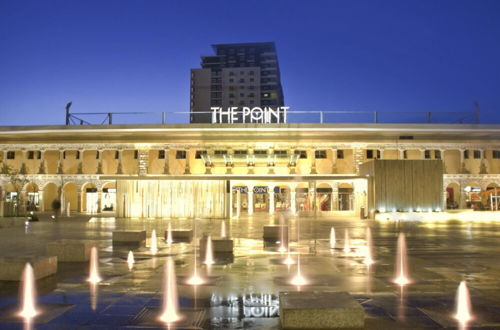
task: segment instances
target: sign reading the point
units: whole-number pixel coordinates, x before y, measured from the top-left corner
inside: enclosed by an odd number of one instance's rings
[[[219,123],[287,123],[287,110],[290,108],[283,106],[274,108],[270,107],[252,107],[254,108],[246,107],[229,107],[225,109],[221,107],[211,107],[212,115],[212,123],[216,124]]]

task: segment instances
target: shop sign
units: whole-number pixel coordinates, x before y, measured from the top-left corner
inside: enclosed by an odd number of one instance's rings
[[[242,194],[247,194],[248,192],[248,187],[246,186],[234,186],[233,188],[233,192],[241,191],[239,192]]]
[[[257,194],[264,194],[268,193],[268,187],[266,186],[255,186],[253,190],[254,193]]]
[[[229,107],[225,108],[221,107],[211,107],[212,115],[212,124],[223,123],[287,123],[287,111],[290,107],[282,106],[277,108],[267,107]]]

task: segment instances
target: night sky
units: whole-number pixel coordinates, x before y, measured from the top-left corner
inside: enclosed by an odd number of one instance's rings
[[[274,41],[277,47],[286,104],[293,110],[366,110],[410,112],[419,111],[473,111],[475,100],[481,104],[482,123],[500,123],[500,0],[445,1],[400,1],[140,1],[0,0],[0,125],[63,124],[65,103],[73,101],[73,112],[189,111],[189,69],[199,67],[200,55],[212,55],[211,44],[220,43]],[[420,116],[408,113],[402,119],[420,120]],[[133,119],[119,118],[125,123]],[[453,121],[453,116],[441,116]]]

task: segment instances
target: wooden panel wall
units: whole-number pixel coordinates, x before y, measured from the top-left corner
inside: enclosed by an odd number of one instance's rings
[[[369,182],[369,191],[373,193],[373,196],[369,196],[370,203],[369,208],[381,211],[391,211],[395,209],[399,211],[420,210],[424,211],[442,209],[443,191],[443,165],[441,160],[375,160],[361,165],[360,170],[362,175],[367,175],[370,177]]]

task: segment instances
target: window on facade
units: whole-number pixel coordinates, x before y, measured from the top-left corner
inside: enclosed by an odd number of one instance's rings
[[[247,150],[235,150],[234,153],[236,155],[247,155]]]
[[[244,93],[240,93],[240,95],[239,93],[240,97],[244,97]]]
[[[254,82],[254,78],[250,78],[250,80],[249,78],[250,82]]]
[[[97,149],[96,154],[96,159],[99,159],[100,157],[100,153]]]
[[[403,153],[403,159],[408,159],[408,154],[407,150],[404,150]]]
[[[15,159],[15,152],[13,151],[7,151],[6,158],[9,159]]]
[[[250,75],[254,75],[254,71],[249,71],[248,75],[249,74]]]
[[[337,159],[344,159],[344,150],[337,150]]]
[[[267,155],[267,150],[254,150],[254,155]]]
[[[244,71],[240,71],[240,75],[244,75]]]
[[[287,155],[287,150],[275,150],[274,153],[277,157],[286,157]]]
[[[120,154],[118,150],[116,150],[115,153],[115,159],[119,159],[120,158]]]
[[[427,159],[431,159],[431,155],[430,150],[425,150],[424,153],[424,158]]]
[[[158,159],[165,159],[165,150],[158,150]]]
[[[227,153],[227,150],[215,150],[214,153],[216,155],[227,155],[228,151]]]
[[[464,150],[463,155],[464,159],[469,159],[469,150]]]
[[[233,77],[232,79],[231,77],[229,80],[230,83],[233,83],[234,81]]]
[[[186,151],[184,150],[177,150],[176,153],[176,159],[186,159]]]
[[[373,150],[369,149],[367,150],[366,151],[366,158],[369,159],[373,159],[374,157],[374,155]]]
[[[318,159],[326,159],[327,157],[327,155],[326,150],[316,150],[315,153],[315,158]]]
[[[63,156],[62,154],[64,160],[65,158],[66,160],[66,151],[63,151]]]
[[[229,76],[233,76],[236,74],[232,71],[230,71],[229,74]]]
[[[441,151],[439,150],[435,150],[434,153],[434,158],[437,159],[441,159]]]
[[[307,159],[307,154],[306,150],[296,150],[295,149],[294,154],[300,156],[297,158],[302,159]]]
[[[80,158],[80,151],[76,151],[76,156],[75,157],[78,161]]]
[[[30,159],[34,159],[34,151],[28,151],[27,158]]]
[[[205,150],[197,150],[195,154],[195,159],[202,159],[204,155],[208,154],[207,153],[207,151]]]
[[[134,159],[138,159],[138,150],[134,150]]]
[[[479,150],[474,150],[473,155],[474,155],[474,159],[480,159],[481,157],[481,151]]]
[[[42,152],[41,151],[37,151],[37,159],[41,159],[42,157]]]
[[[242,78],[238,81],[241,83],[244,83],[245,81],[246,80]]]
[[[493,150],[492,153],[492,158],[495,159],[500,159],[500,150]]]

